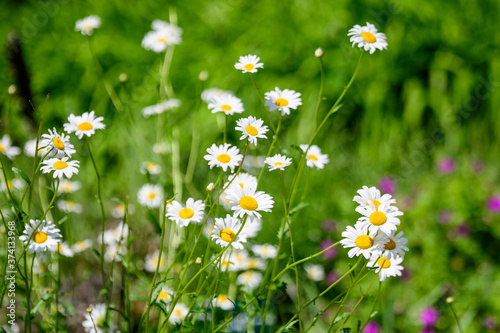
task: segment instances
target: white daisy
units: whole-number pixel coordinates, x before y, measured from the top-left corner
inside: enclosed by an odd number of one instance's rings
[[[7,180],[7,186],[2,182],[0,185],[0,192],[8,192],[7,189],[11,191],[16,190],[18,191],[24,189],[26,185],[26,182],[22,179],[14,178],[11,180]]]
[[[146,255],[144,263],[144,268],[146,271],[154,273],[156,270],[158,264],[159,254],[159,250],[154,251],[156,252],[152,253]],[[166,268],[165,254],[164,252],[160,261],[159,270],[160,271],[161,271]]]
[[[354,196],[353,201],[357,202],[360,207],[364,207],[368,206],[368,203],[372,201],[377,209],[379,205],[383,203],[388,203],[389,205],[394,203],[397,201],[394,199],[390,199],[393,197],[389,194],[385,194],[381,196],[380,192],[375,186],[368,188],[367,186],[363,186],[363,188],[357,191],[358,196]]]
[[[93,243],[92,240],[88,239],[74,243],[72,247],[73,252],[78,253],[82,252],[92,247]]]
[[[63,124],[64,129],[67,133],[71,133],[75,132],[76,136],[80,139],[85,135],[89,137],[95,134],[95,130],[101,129],[105,129],[105,125],[101,122],[105,119],[102,117],[95,117],[95,111],[84,112],[81,116],[76,116],[72,114],[68,117],[68,123]]]
[[[142,113],[145,118],[150,117],[148,116],[160,114],[172,109],[180,107],[181,103],[182,102],[178,99],[170,99],[159,103],[155,105],[148,106],[142,109]]]
[[[79,214],[82,213],[83,209],[82,205],[69,200],[68,201],[64,200],[59,200],[57,204],[58,204],[58,208],[62,211],[68,213],[75,213]]]
[[[181,303],[177,303],[174,307],[174,308],[169,318],[169,322],[172,324],[178,324],[182,323],[189,312],[189,308],[183,304]]]
[[[379,273],[379,277],[380,281],[384,281],[387,277],[394,276],[401,276],[402,274],[403,267],[401,264],[404,258],[398,257],[394,259],[390,259],[383,257],[372,256],[370,260],[367,265],[369,267],[374,267],[378,268],[374,272]]]
[[[90,305],[89,308],[92,309],[91,313],[86,312],[84,316],[85,320],[81,323],[84,329],[86,333],[112,333],[116,330],[116,326],[112,323],[109,328],[106,322],[106,304],[97,304],[95,305]],[[94,329],[97,328],[97,331]]]
[[[320,281],[324,280],[325,276],[325,272],[323,266],[319,265],[310,264],[306,264],[304,267],[305,270],[308,278],[314,281]]]
[[[139,190],[137,195],[139,204],[147,207],[152,209],[160,207],[164,199],[164,195],[162,187],[160,185],[150,184],[144,184]]]
[[[230,187],[234,186],[238,186],[243,189],[244,188],[252,186],[256,187],[257,185],[257,177],[254,176],[248,173],[240,172],[241,173],[231,175],[228,177],[228,181],[224,185],[224,189],[231,181],[231,183]]]
[[[306,161],[306,165],[311,168],[315,167],[318,169],[323,169],[325,164],[329,163],[329,159],[327,154],[322,154],[320,149],[318,146],[314,145],[313,144],[310,148],[307,144],[301,144],[300,147],[303,150],[304,154],[307,150]]]
[[[74,256],[74,252],[66,242],[62,242],[64,243],[58,243],[54,244],[52,251],[57,253],[58,252],[62,255],[66,257],[72,257]]]
[[[162,169],[161,165],[157,163],[149,161],[142,163],[140,170],[141,173],[143,174],[147,174],[147,173],[156,175],[160,173]]]
[[[33,263],[32,269],[34,274],[45,274],[48,270],[49,269],[48,260],[46,256],[42,256],[40,255],[36,257],[35,256]]]
[[[226,95],[235,95],[232,91],[220,89],[221,88],[208,88],[204,90],[203,90],[201,94],[201,98],[204,102],[209,103],[217,97],[220,97]]]
[[[263,120],[256,118],[252,116],[247,117],[249,118],[242,118],[237,121],[237,125],[235,129],[242,132],[242,137],[241,135],[240,140],[248,139],[252,144],[257,145],[257,138],[268,138],[265,134],[268,130],[268,126],[263,126]]]
[[[229,257],[229,260],[232,266],[232,271],[236,271],[243,270],[247,269],[247,265],[249,257],[248,253],[247,251],[243,249],[244,250],[235,251],[231,251],[231,253]]]
[[[277,87],[275,87],[275,91],[265,92],[265,105],[269,106],[269,111],[271,112],[277,109],[281,112],[282,116],[290,114],[290,109],[296,109],[300,105],[302,105],[301,94],[292,90],[286,89],[282,91]]]
[[[56,129],[54,127],[52,131],[49,128],[49,134],[43,134],[42,137],[43,138],[40,143],[40,147],[45,147],[45,149],[50,149],[49,156],[54,156],[60,158],[67,156],[71,157],[72,154],[76,152],[73,145],[69,141],[70,138],[69,135],[65,135],[64,133],[58,134]]]
[[[226,252],[220,259],[221,271],[225,272],[227,271],[231,271],[231,272],[235,271],[239,271],[240,269],[239,265],[236,262],[233,257],[233,254],[229,254]]]
[[[121,203],[117,203],[113,208],[111,212],[111,215],[115,218],[122,218],[124,217],[126,212],[126,208],[125,204]],[[133,205],[129,203],[128,208],[129,214],[132,214],[135,210],[134,206]]]
[[[251,55],[250,54],[246,56],[240,56],[239,60],[240,61],[233,66],[238,70],[242,70],[243,73],[253,73],[257,72],[257,68],[263,68],[264,64],[259,62],[260,60],[259,56]]]
[[[378,31],[373,24],[366,22],[366,26],[355,25],[350,31],[349,29],[348,36],[351,36],[349,40],[353,43],[353,47],[356,43],[360,48],[364,48],[367,52],[368,50],[372,55],[376,49],[382,50],[387,48],[387,43],[385,34]]]
[[[226,311],[231,310],[234,308],[234,303],[224,294],[219,294],[218,296],[214,298],[213,302],[213,306],[218,307]]]
[[[248,170],[254,168],[258,168],[260,169],[264,164],[264,163],[266,156],[252,156],[247,155],[243,163],[243,169]]]
[[[48,173],[54,171],[53,178],[58,178],[62,179],[64,177],[70,179],[74,174],[78,174],[79,161],[68,161],[68,157],[61,158],[63,159],[57,158],[53,158],[46,160],[42,162],[42,167],[39,169],[44,173]]]
[[[374,230],[378,231],[379,230],[386,234],[390,234],[394,231],[396,231],[397,227],[400,223],[398,216],[403,215],[403,212],[401,212],[394,207],[390,207],[387,202],[378,206],[376,209],[374,202],[369,202],[369,205],[365,207],[359,205],[356,209],[356,211],[364,216],[359,219],[357,223],[363,226],[366,225],[370,231]]]
[[[348,253],[349,258],[362,254],[368,260],[372,254],[378,252],[388,240],[387,236],[382,233],[377,233],[377,229],[371,229],[368,233],[368,226],[357,223],[354,227],[348,225],[346,229],[342,234],[343,239],[340,242],[344,248],[351,248]]]
[[[215,243],[225,247],[232,241],[231,245],[237,249],[244,249],[242,243],[246,243],[247,239],[243,229],[238,235],[238,232],[242,229],[242,225],[238,219],[228,214],[227,213],[226,218],[216,218],[215,226],[212,232],[211,238],[217,242]]]
[[[147,50],[151,50],[158,53],[165,51],[169,45],[179,45],[182,41],[182,29],[176,26],[160,20],[155,20],[152,25],[154,30],[147,33],[144,37],[142,41],[142,46]]]
[[[113,262],[111,261],[120,262],[121,258],[117,255],[126,256],[127,252],[127,248],[125,242],[121,242],[123,243],[115,243],[108,246],[107,246],[105,251],[104,258],[105,262]]]
[[[123,222],[120,222],[115,228],[106,230],[104,233],[104,243],[108,245],[111,245],[119,243],[125,243],[128,235],[128,225]],[[102,243],[103,238],[101,233],[98,238],[99,243]]]
[[[261,283],[263,279],[263,277],[261,273],[249,270],[244,272],[239,275],[238,275],[236,283],[245,287],[251,290],[253,290],[260,286]]]
[[[238,98],[230,94],[225,94],[220,96],[216,96],[212,99],[208,105],[208,108],[211,109],[212,113],[223,112],[227,115],[232,115],[235,113],[240,113],[244,112],[244,107],[242,101]]]
[[[243,157],[239,152],[238,148],[227,143],[223,143],[225,144],[218,146],[214,144],[209,148],[206,149],[208,154],[204,156],[204,159],[208,161],[208,166],[209,164],[211,170],[215,166],[223,168],[224,173],[228,167],[231,169],[231,172],[234,172],[234,168],[239,165]]]
[[[36,144],[36,139],[34,139],[26,142],[24,146],[23,151],[26,156],[33,157],[35,156]],[[41,142],[39,142],[38,152],[38,156],[43,156],[49,151],[44,147],[42,146]]]
[[[254,217],[248,216],[244,227],[244,231],[247,237],[247,239],[256,237],[258,233],[262,228],[262,221],[258,217]]]
[[[159,302],[170,303],[175,295],[173,289],[165,287],[163,287],[160,291],[157,297],[156,301]]]
[[[280,154],[277,154],[274,156],[266,158],[265,163],[269,165],[269,170],[272,171],[278,169],[282,171],[284,171],[285,167],[291,165],[292,161],[292,159]]]
[[[22,232],[24,233],[18,238],[24,242],[24,246],[28,245],[28,241],[31,237],[31,239],[29,243],[28,250],[30,253],[37,252],[43,252],[47,250],[52,251],[55,245],[60,242],[61,238],[60,230],[53,224],[49,221],[42,220],[41,224],[39,220],[30,220],[30,223],[26,225],[26,229]],[[40,225],[37,229],[38,223]]]
[[[245,269],[264,270],[267,268],[266,263],[262,259],[253,257],[254,258],[251,257],[247,259]]]
[[[255,245],[251,248],[254,254],[255,254],[265,259],[272,259],[276,257],[277,253],[277,249],[275,246],[268,244],[265,244],[261,245]]]
[[[273,207],[274,201],[272,197],[262,191],[256,191],[256,186],[250,186],[245,188],[233,187],[227,190],[227,195],[230,202],[234,206],[230,208],[235,211],[235,217],[242,217],[246,214],[249,216],[254,216],[260,218],[263,216],[258,211],[271,212]]]
[[[72,193],[76,191],[81,188],[81,183],[78,181],[72,181],[64,179],[63,178],[60,182],[58,190],[58,194],[65,193]]]
[[[398,257],[404,258],[405,252],[409,250],[406,245],[408,240],[403,236],[403,232],[399,232],[396,236],[395,232],[393,232],[389,235],[387,235],[388,241],[383,244],[383,246],[377,255],[380,256],[386,257],[389,259],[394,259]]]
[[[99,28],[101,24],[101,21],[99,16],[93,15],[91,15],[77,21],[75,25],[75,31],[79,31],[84,35],[92,35],[93,31],[93,29]]]
[[[10,159],[12,160],[15,156],[19,155],[21,151],[20,148],[12,146],[12,142],[10,136],[6,134],[7,135],[4,135],[0,141],[0,153],[1,153],[5,155]]]
[[[200,200],[194,201],[193,197],[188,199],[184,208],[178,201],[172,201],[172,203],[167,205],[167,210],[166,215],[170,220],[175,221],[178,226],[182,228],[186,226],[191,222],[198,223],[202,222],[204,215],[205,204]]]

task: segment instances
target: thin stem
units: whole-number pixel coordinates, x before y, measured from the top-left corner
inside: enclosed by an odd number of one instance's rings
[[[447,302],[452,312],[458,328],[459,332],[462,333],[462,330],[456,313],[452,305],[452,302]]]
[[[126,258],[127,264],[127,268],[125,272],[125,311],[127,320],[128,332],[132,333],[132,320],[130,302],[130,250],[131,246],[130,237],[131,230],[130,226],[129,211],[129,197],[127,196],[125,200],[125,223],[127,226],[128,231],[127,234],[126,246],[127,248]]]
[[[367,318],[367,319],[362,327],[361,327],[360,331],[361,333],[369,321],[371,317],[375,310],[380,294],[382,282],[380,281],[379,280],[379,285],[376,298],[375,299],[374,303],[370,312]]]
[[[317,105],[315,111],[315,124],[314,128],[316,131],[316,129],[318,125],[319,109],[323,98],[324,82],[324,68],[322,58],[318,58],[318,59],[320,66],[321,77],[320,88],[319,92]]]
[[[273,140],[267,153],[266,158],[271,156],[272,153],[274,149],[275,143],[279,140],[278,137],[280,129],[282,122],[282,117],[280,114],[280,116],[277,129],[276,130],[274,137],[273,135]],[[266,169],[266,165],[264,162],[264,165],[262,167],[257,180],[257,184],[259,184],[262,176],[263,176],[264,170]]]

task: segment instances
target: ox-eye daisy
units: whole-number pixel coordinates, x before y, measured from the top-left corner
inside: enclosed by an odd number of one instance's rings
[[[58,190],[58,194],[65,193],[72,193],[76,191],[81,188],[81,183],[78,181],[72,181],[64,179],[60,182]]]
[[[269,170],[272,171],[278,169],[282,171],[288,166],[292,163],[292,159],[285,156],[283,155],[277,154],[274,156],[266,158],[265,163],[269,165]]]
[[[160,20],[154,20],[152,24],[153,31],[148,32],[143,39],[142,44],[143,47],[148,50],[151,50],[158,53],[166,50],[167,46],[172,45],[179,45],[182,41],[182,29],[176,26],[164,21]]]
[[[177,201],[173,201],[171,204],[167,205],[167,209],[166,216],[171,220],[176,222],[179,227],[183,227],[187,226],[190,222],[199,223],[203,220],[205,205],[201,199],[196,201],[192,198],[188,198],[184,207]]]
[[[153,174],[155,175],[160,173],[162,169],[161,165],[155,162],[148,161],[143,163],[142,164],[140,170],[141,173],[145,174],[150,173],[148,174]]]
[[[277,109],[281,112],[282,116],[290,114],[290,109],[296,109],[300,105],[302,105],[301,94],[293,90],[285,89],[282,91],[277,87],[275,87],[275,91],[265,92],[265,105],[269,106],[269,111],[273,111]]]
[[[262,217],[259,211],[270,212],[273,207],[274,202],[271,196],[261,191],[256,191],[256,186],[250,186],[246,188],[232,187],[227,190],[227,197],[232,205],[231,209],[235,211],[235,217],[242,217],[246,214],[250,217],[254,216],[258,218]]]
[[[78,253],[82,252],[86,250],[91,247],[93,243],[92,240],[88,239],[80,241],[79,241],[74,244],[73,244],[72,248],[73,252]]]
[[[208,105],[208,108],[211,109],[212,113],[223,112],[227,115],[232,115],[235,113],[240,113],[244,112],[244,107],[242,101],[238,98],[230,94],[226,94],[219,96],[214,96]]]
[[[353,227],[348,225],[346,229],[342,234],[343,239],[340,242],[344,248],[351,248],[348,253],[349,258],[362,254],[368,260],[372,254],[382,249],[383,245],[388,241],[387,235],[380,233],[377,234],[377,230],[371,230],[368,234],[368,226],[357,224]]]
[[[250,174],[242,172],[241,172],[236,175],[230,175],[228,178],[228,182],[224,183],[224,187],[226,187],[232,179],[232,181],[230,187],[234,186],[238,186],[243,189],[244,188],[251,186],[257,186],[257,178],[254,176]]]
[[[158,265],[159,264],[159,271],[162,271],[165,267],[166,262],[165,259],[165,253],[163,253],[163,255],[160,261],[161,262],[157,262],[159,261],[159,250],[157,250],[153,253],[147,254],[145,257],[144,265],[144,269],[149,272],[155,272]]]
[[[36,144],[37,139],[32,139],[34,140],[30,140],[25,143],[23,151],[26,156],[33,157],[35,156]],[[44,156],[48,151],[45,147],[44,148],[40,142],[39,143],[38,152],[37,156]]]
[[[58,243],[53,246],[52,252],[58,252],[62,255],[66,257],[72,257],[74,256],[74,252],[66,242],[62,242],[64,243]]]
[[[68,117],[68,123],[64,123],[64,129],[67,133],[71,133],[75,132],[76,136],[80,139],[85,135],[89,137],[95,134],[95,130],[101,129],[105,129],[105,125],[101,122],[105,119],[102,117],[95,117],[95,111],[84,112],[81,116],[76,116],[72,114]]]
[[[394,231],[388,236],[388,240],[383,246],[378,254],[380,256],[386,257],[389,259],[394,259],[398,257],[404,258],[405,252],[409,250],[407,246],[407,239],[403,236],[403,232],[399,232],[397,235]]]
[[[348,36],[351,36],[350,40],[353,44],[357,44],[359,48],[364,48],[365,50],[370,52],[370,55],[374,53],[376,49],[382,50],[387,48],[387,43],[385,34],[378,31],[373,24],[366,22],[366,26],[355,25],[350,31],[349,29]]]
[[[111,212],[111,215],[115,218],[122,218],[125,216],[126,212],[126,208],[125,204],[121,203],[117,203],[113,208]],[[135,207],[131,204],[128,205],[128,210],[129,214],[131,214],[135,211]]]
[[[58,208],[62,211],[68,213],[75,213],[79,214],[82,213],[83,209],[82,205],[69,200],[68,201],[64,200],[59,200],[57,204],[58,204]]]
[[[101,233],[98,238],[99,242],[101,243],[104,238],[104,242],[104,243],[108,245],[112,245],[118,243],[122,244],[126,242],[127,237],[128,233],[128,225],[122,221],[115,228],[106,230],[104,233],[104,237]]]
[[[231,169],[231,172],[234,172],[234,168],[238,166],[241,161],[243,157],[239,152],[238,148],[227,143],[223,143],[225,144],[218,146],[214,144],[209,148],[206,149],[208,154],[204,156],[204,159],[208,161],[211,170],[215,166],[223,168],[224,173],[228,167]]]
[[[174,290],[170,288],[168,288],[164,286],[160,291],[157,297],[157,302],[162,302],[169,303],[173,300],[174,294]]]
[[[0,153],[6,155],[9,159],[13,159],[15,156],[19,155],[21,151],[19,147],[14,147],[11,145],[12,143],[11,139],[9,135],[4,135],[0,141]]]
[[[244,56],[240,56],[239,60],[240,61],[233,66],[238,70],[242,70],[243,73],[253,73],[257,72],[257,68],[263,68],[264,64],[259,62],[260,60],[261,59],[257,56],[248,54],[250,55]]]
[[[232,241],[231,245],[237,249],[244,249],[242,244],[247,242],[245,231],[239,229],[242,229],[242,225],[238,219],[228,214],[227,213],[226,218],[216,218],[214,227],[211,238],[216,241],[216,243],[224,247],[228,245]]]
[[[61,159],[57,158],[53,158],[43,161],[40,170],[44,173],[48,173],[54,171],[53,178],[58,178],[62,179],[64,177],[70,179],[74,174],[78,174],[79,161],[68,161],[68,156]]]
[[[324,280],[325,276],[325,272],[323,266],[320,265],[308,264],[304,267],[309,280],[310,279],[314,281],[320,281]]]
[[[205,102],[208,103],[212,102],[213,98],[220,97],[226,95],[235,95],[232,91],[220,89],[221,88],[217,88],[213,87],[215,88],[208,88],[202,91],[201,95],[201,99]]]
[[[189,312],[189,308],[185,306],[185,305],[181,303],[177,303],[174,307],[172,312],[169,318],[169,322],[172,324],[178,324],[182,323]]]
[[[245,287],[251,290],[255,289],[260,286],[261,282],[262,282],[263,278],[261,273],[249,270],[240,274],[237,278],[237,279],[236,283]]]
[[[84,327],[85,332],[90,333],[111,333],[116,331],[117,327],[112,323],[107,323],[106,314],[107,310],[105,304],[97,304],[95,305],[90,305],[89,308],[93,311],[85,313],[85,319],[82,323],[83,329]]]
[[[234,303],[224,294],[219,294],[213,301],[213,306],[218,307],[226,311],[231,310],[234,308]]]
[[[144,184],[139,190],[137,195],[139,204],[140,204],[149,208],[158,208],[162,204],[164,197],[163,189],[160,185],[152,184]]]
[[[244,228],[244,230],[247,236],[247,239],[256,237],[258,233],[262,228],[262,220],[257,217],[252,217],[248,216]]]
[[[99,28],[101,24],[101,21],[98,15],[91,15],[77,21],[75,25],[75,31],[79,31],[84,35],[92,35],[94,29]]]
[[[76,152],[73,145],[69,141],[70,138],[69,135],[65,135],[64,133],[58,134],[56,129],[54,127],[53,130],[48,130],[50,134],[43,134],[42,137],[43,138],[40,143],[40,147],[45,147],[45,149],[50,150],[49,156],[53,156],[61,158],[66,156],[71,157],[72,154]]]
[[[248,258],[246,264],[246,269],[263,270],[265,270],[267,266],[266,265],[265,261],[260,258],[252,257],[254,258]]]
[[[178,99],[170,99],[159,103],[155,105],[148,106],[143,108],[142,111],[143,116],[146,118],[152,115],[155,115],[163,113],[174,108],[178,108],[181,104],[181,101]]]
[[[380,281],[384,281],[387,277],[394,276],[401,276],[402,274],[403,266],[399,264],[404,260],[400,257],[393,259],[389,259],[385,257],[372,256],[370,260],[367,265],[369,267],[376,267],[375,273],[379,273],[379,277]]]
[[[277,249],[275,246],[267,244],[262,244],[264,245],[255,245],[251,248],[254,254],[255,254],[265,259],[272,259],[276,257],[277,253]]]
[[[306,160],[306,165],[311,168],[315,167],[318,169],[323,169],[325,164],[329,163],[329,159],[327,154],[322,154],[320,149],[318,146],[314,145],[310,146],[310,147],[306,144],[301,144],[300,147],[303,151],[305,154],[307,151]]]
[[[268,137],[264,134],[268,131],[268,127],[263,125],[263,120],[256,118],[252,116],[247,117],[249,118],[242,118],[237,121],[237,125],[235,129],[242,132],[242,137],[241,135],[240,140],[247,138],[252,144],[257,145],[257,138],[266,138]]]
[[[40,224],[40,220],[30,220],[30,224],[27,224],[25,229],[19,239],[24,242],[24,246],[28,245],[28,241],[31,237],[31,239],[29,243],[28,250],[30,253],[37,252],[42,252],[47,250],[54,251],[55,249],[55,245],[60,242],[61,238],[60,230],[53,225],[50,221],[43,220]]]
[[[363,188],[357,191],[358,196],[354,196],[353,200],[359,204],[359,207],[365,207],[369,205],[369,201],[373,203],[376,209],[383,203],[388,203],[389,205],[394,203],[397,201],[389,194],[385,194],[381,196],[380,192],[375,186],[368,188],[367,186],[363,186]]]
[[[366,225],[370,231],[374,230],[378,231],[379,230],[386,234],[390,234],[395,231],[400,223],[398,216],[404,215],[402,214],[404,213],[389,206],[389,203],[385,203],[380,205],[376,209],[374,202],[369,202],[369,205],[365,207],[358,206],[355,211],[365,216],[359,219],[357,223],[363,226]]]

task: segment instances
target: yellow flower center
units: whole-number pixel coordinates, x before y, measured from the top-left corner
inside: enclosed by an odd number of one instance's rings
[[[167,43],[167,40],[164,38],[158,38],[157,41],[159,43]]]
[[[252,64],[247,64],[245,65],[244,66],[245,70],[250,71],[254,68],[254,65]]]
[[[174,313],[178,316],[181,316],[181,310],[180,309],[176,309],[175,311],[174,309]]]
[[[86,24],[84,27],[85,30],[92,30],[93,29],[93,25],[90,24]]]
[[[153,162],[149,162],[148,164],[147,162],[146,168],[149,172],[153,172],[157,170],[156,169],[158,165],[158,164]]]
[[[194,216],[194,211],[190,208],[184,207],[186,208],[181,209],[179,213],[179,216],[183,219],[188,219]]]
[[[376,41],[376,37],[370,32],[362,32],[361,35],[365,42],[370,43],[375,43]]]
[[[381,204],[378,200],[371,200],[374,205],[377,211],[378,208]],[[369,206],[369,204],[367,201],[367,206]]]
[[[222,303],[227,301],[228,299],[226,296],[221,294],[222,295],[220,295],[217,297],[218,301]]]
[[[48,238],[46,233],[42,231],[37,231],[34,236],[33,239],[35,242],[36,243],[40,244],[44,243],[47,239]]]
[[[225,164],[226,163],[230,162],[231,158],[229,155],[225,154],[220,154],[217,158],[218,161]]]
[[[221,232],[220,236],[222,240],[227,241],[225,242],[230,242],[235,236],[236,235],[232,230],[228,229],[223,229]]]
[[[387,250],[394,250],[396,248],[396,244],[393,239],[389,239],[389,243],[388,241],[385,245],[384,243],[384,248]]]
[[[225,104],[220,107],[223,111],[228,111],[232,110],[232,107],[229,105]]]
[[[70,183],[66,183],[66,182],[62,184],[61,189],[63,192],[67,192],[71,191],[71,185]]]
[[[57,161],[53,164],[53,168],[59,170],[60,170],[64,169],[68,167],[68,164],[66,162],[62,161]]]
[[[156,197],[156,193],[152,192],[148,195],[149,200],[150,199],[154,199]]]
[[[269,248],[267,246],[263,246],[261,249],[261,253],[263,256],[267,256],[269,253]]]
[[[239,200],[239,204],[243,209],[252,211],[258,208],[258,204],[256,200],[253,197],[249,196],[244,196]]]
[[[5,152],[6,151],[5,147],[1,144],[0,145],[0,152]]]
[[[279,107],[286,107],[289,103],[286,99],[282,98],[279,98],[275,100],[275,104]]]
[[[162,300],[170,298],[170,294],[162,290],[162,291],[159,292],[158,297],[158,298]]]
[[[63,249],[61,245],[59,243],[57,246],[57,249],[59,253],[63,252]]]
[[[390,260],[385,257],[380,257],[377,262],[378,266],[384,269],[390,268],[391,264]]]
[[[77,129],[80,131],[85,131],[92,130],[93,128],[92,124],[88,122],[83,122],[77,126]]]
[[[85,242],[83,241],[81,241],[76,244],[77,248],[81,250],[85,248],[86,246]]]
[[[276,166],[280,166],[284,164],[285,163],[280,162],[276,162],[275,165]]]
[[[314,161],[318,161],[318,157],[312,154],[310,154],[309,153],[308,158]]]
[[[357,237],[355,243],[357,247],[364,250],[368,249],[372,247],[374,243],[373,238],[368,235],[361,235]]]
[[[370,216],[369,219],[372,224],[378,226],[382,225],[387,222],[387,216],[382,212],[376,211],[377,212],[373,212]]]
[[[74,210],[75,206],[75,203],[72,201],[67,201],[66,204],[67,209],[70,210]]]
[[[257,135],[258,133],[257,129],[253,126],[250,125],[246,127],[246,129],[247,133],[253,136]]]
[[[13,184],[11,180],[7,180],[7,186],[9,190],[12,190],[13,188]]]
[[[52,141],[53,141],[54,146],[59,150],[63,150],[64,149],[64,145],[63,141],[59,138],[54,137]]]

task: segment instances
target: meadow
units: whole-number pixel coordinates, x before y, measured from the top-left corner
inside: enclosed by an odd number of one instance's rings
[[[500,332],[500,223],[499,149],[500,117],[500,26],[494,14],[500,10],[497,1],[292,1],[123,1],[7,0],[0,14],[0,141],[1,238],[0,332]]]

